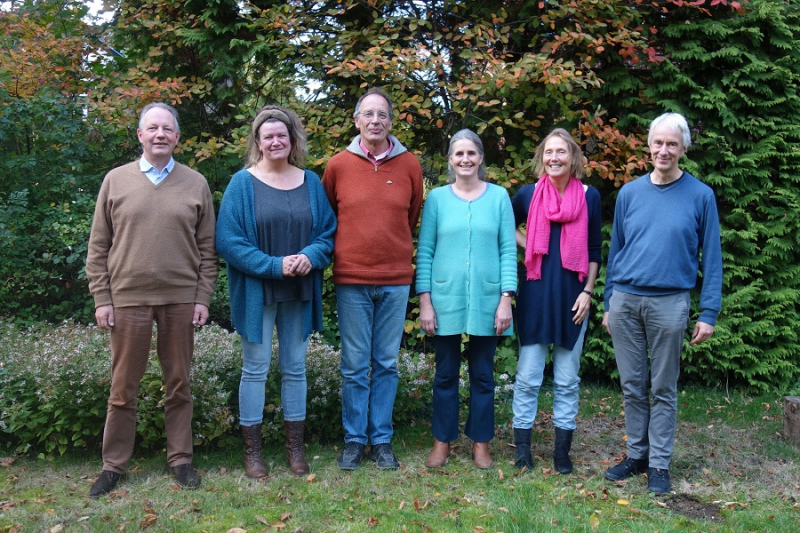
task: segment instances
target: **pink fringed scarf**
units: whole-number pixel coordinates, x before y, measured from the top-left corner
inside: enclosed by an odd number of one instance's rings
[[[562,266],[566,269],[577,272],[582,282],[588,274],[588,213],[584,189],[580,180],[571,177],[562,197],[547,174],[543,174],[536,185],[528,213],[525,258],[527,280],[536,280],[541,279],[542,256],[548,253],[550,234],[550,222],[558,222],[562,224],[560,240]]]

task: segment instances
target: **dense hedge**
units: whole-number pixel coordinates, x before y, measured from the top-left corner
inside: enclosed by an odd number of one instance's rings
[[[100,446],[110,383],[110,360],[107,331],[68,322],[54,326],[42,325],[22,330],[6,321],[0,325],[0,449],[12,449],[20,453],[60,454]],[[191,383],[194,407],[192,424],[196,446],[217,446],[237,438],[238,386],[241,369],[241,356],[238,336],[214,325],[199,329],[195,337],[195,350],[191,368]],[[313,336],[309,343],[307,362],[308,395],[307,432],[309,438],[328,441],[342,437],[340,353]],[[426,355],[414,356],[404,353],[399,358],[398,366],[401,377],[394,414],[394,424],[408,424],[428,415],[431,400],[432,358]],[[141,383],[137,411],[137,445],[144,449],[163,447],[165,441],[163,411],[164,391],[154,343],[148,368]],[[279,367],[276,349],[267,382],[264,437],[267,442],[281,442],[283,438]]]

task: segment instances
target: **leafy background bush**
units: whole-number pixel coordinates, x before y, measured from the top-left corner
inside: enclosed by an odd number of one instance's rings
[[[111,378],[107,331],[67,321],[55,326],[40,325],[22,330],[5,321],[0,324],[0,436],[4,448],[10,447],[19,452],[39,451],[45,454],[63,454],[68,451],[96,447],[101,441]],[[194,402],[193,428],[196,445],[210,444],[222,438],[232,427],[234,416],[230,403],[232,392],[238,384],[237,376],[241,366],[240,352],[234,336],[216,325],[197,330],[194,357],[191,368],[191,383]],[[140,389],[137,413],[137,444],[145,449],[163,446],[165,440],[163,414],[164,391],[154,346]]]
[[[441,184],[449,135],[466,126],[482,135],[490,178],[512,194],[532,178],[529,158],[539,140],[556,125],[567,128],[581,144],[587,157],[586,181],[602,191],[605,249],[618,186],[647,171],[646,129],[650,120],[666,110],[684,113],[692,126],[694,145],[681,164],[715,189],[720,212],[725,270],[722,313],[713,339],[683,351],[682,378],[710,385],[723,384],[784,392],[796,388],[800,373],[797,325],[800,321],[800,54],[800,10],[784,0],[624,2],[435,2],[422,5],[414,0],[342,0],[341,9],[329,10],[326,3],[286,3],[277,8],[227,0],[213,3],[144,1],[106,3],[115,15],[107,24],[87,24],[84,1],[11,2],[0,14],[5,31],[0,33],[0,211],[0,315],[26,327],[40,320],[91,322],[93,318],[83,267],[93,204],[104,172],[141,154],[134,132],[137,110],[154,99],[174,103],[181,114],[182,137],[175,156],[205,175],[218,202],[231,175],[238,169],[253,110],[266,103],[281,103],[299,111],[309,135],[308,167],[321,174],[329,158],[346,146],[354,133],[351,114],[357,98],[369,85],[385,86],[397,107],[393,132],[420,157],[428,184]],[[595,310],[582,362],[584,375],[609,380],[617,373],[610,339],[601,326],[602,269],[595,296]],[[418,355],[432,350],[418,328],[418,301],[410,298],[403,350]],[[327,344],[338,346],[335,297],[328,271],[323,305]],[[229,326],[224,275],[212,305],[215,323]],[[498,375],[514,373],[514,341],[505,340],[498,354]]]
[[[100,446],[111,377],[108,332],[69,321],[56,325],[43,324],[23,329],[3,320],[0,328],[0,449],[12,449],[19,453],[61,454]],[[241,350],[238,336],[216,325],[200,328],[195,334],[195,350],[191,368],[191,382],[194,410],[192,423],[196,446],[224,446],[238,439],[238,388],[241,371]],[[307,436],[312,439],[330,441],[342,438],[340,352],[324,343],[316,334],[310,338],[307,357],[308,399],[307,404]],[[433,359],[430,355],[402,353],[398,361],[400,380],[394,414],[394,424],[408,425],[426,417],[430,411]],[[143,449],[161,448],[165,441],[163,408],[164,389],[156,353],[154,341],[148,366],[140,387],[137,410],[137,445]],[[267,383],[264,422],[264,441],[279,443],[284,440],[280,390],[280,376],[276,343]]]

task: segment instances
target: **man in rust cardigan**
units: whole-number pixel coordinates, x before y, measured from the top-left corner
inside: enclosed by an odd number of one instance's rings
[[[107,174],[101,186],[96,206],[89,243],[86,272],[95,304],[98,327],[111,330],[112,380],[103,439],[103,471],[90,489],[90,496],[99,497],[112,491],[126,470],[133,450],[136,426],[136,401],[140,382],[147,367],[154,319],[157,325],[157,351],[165,382],[165,427],[167,435],[167,459],[171,472],[180,485],[192,489],[200,487],[200,477],[192,466],[192,402],[189,379],[195,327],[206,323],[218,271],[218,259],[215,247],[215,219],[210,189],[202,175],[174,161],[172,155],[179,138],[178,115],[173,107],[156,102],[142,109],[137,134],[144,150],[139,160],[114,169]]]
[[[413,252],[412,233],[419,219],[423,195],[422,170],[418,159],[389,134],[393,117],[392,102],[384,91],[373,87],[359,99],[354,113],[355,125],[361,131],[345,150],[330,159],[323,176],[323,184],[338,220],[338,229],[335,237],[333,273],[342,346],[342,417],[345,434],[345,447],[337,462],[339,469],[355,470],[365,456],[367,443],[371,443],[370,456],[380,469],[396,469],[400,465],[391,447],[393,409],[398,380],[397,362],[413,271],[412,262]]]

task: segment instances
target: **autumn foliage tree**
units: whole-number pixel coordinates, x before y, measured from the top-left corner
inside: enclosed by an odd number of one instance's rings
[[[162,99],[178,106],[183,121],[179,158],[202,171],[219,194],[240,163],[243,145],[254,110],[274,101],[295,108],[304,119],[310,138],[308,166],[321,172],[330,156],[343,149],[353,136],[352,113],[357,98],[368,86],[382,85],[397,103],[393,132],[420,157],[431,187],[437,185],[444,172],[448,139],[457,130],[468,126],[482,134],[491,178],[513,192],[532,177],[529,158],[541,138],[557,125],[569,129],[585,149],[588,182],[602,190],[605,222],[610,223],[617,188],[647,171],[646,128],[650,120],[667,109],[685,114],[694,129],[695,144],[684,166],[712,185],[718,193],[726,258],[725,302],[717,333],[711,342],[686,350],[684,372],[694,379],[788,388],[797,382],[796,313],[798,224],[794,183],[798,164],[798,62],[793,53],[800,45],[797,0],[530,1],[390,0],[207,0],[106,1],[115,18],[106,28],[81,23],[80,3],[19,2],[1,16],[26,16],[30,35],[14,30],[2,63],[3,98],[20,105],[47,91],[72,100],[73,142],[101,157],[87,157],[77,173],[90,182],[82,190],[93,193],[103,172],[114,163],[135,157],[137,147],[130,134],[136,110],[147,101]],[[595,326],[590,333],[584,360],[585,372],[609,376],[615,369],[609,336]],[[43,64],[61,66],[70,56],[74,71],[48,69],[51,76],[35,83],[25,72],[22,50],[39,46]],[[12,94],[6,79],[24,78],[40,93]],[[418,341],[413,300],[407,326],[409,347]],[[513,373],[513,346],[498,361]],[[21,256],[7,271],[19,270],[25,262]],[[39,10],[51,14],[37,18],[23,14]],[[25,143],[16,140],[15,161]],[[49,23],[57,12],[61,26]],[[5,206],[12,194],[0,193]]]

